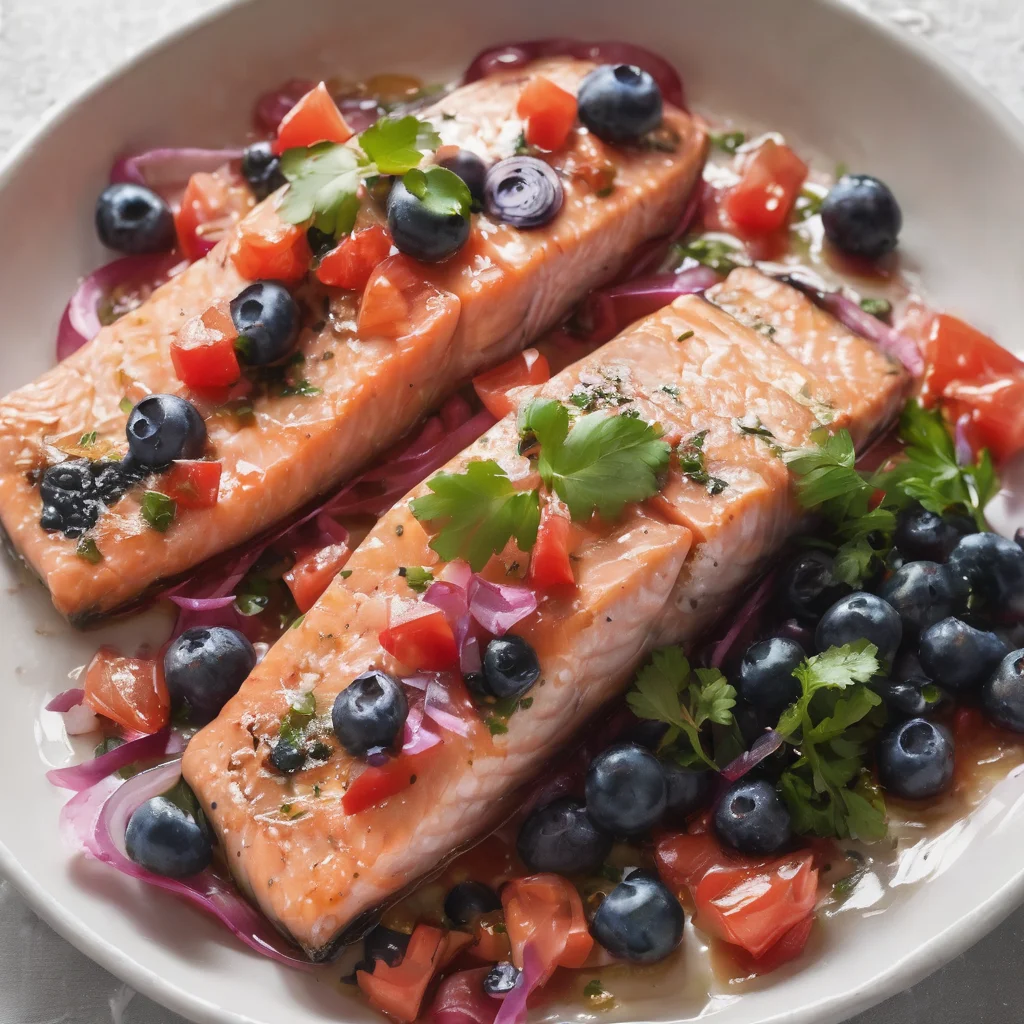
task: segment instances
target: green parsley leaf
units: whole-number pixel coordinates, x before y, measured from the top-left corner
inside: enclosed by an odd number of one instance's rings
[[[94,430],[82,434],[78,442],[79,447],[86,448],[93,446],[97,440],[97,432]]]
[[[239,613],[245,616],[253,616],[261,613],[269,606],[271,593],[273,585],[271,581],[257,574],[250,574],[245,577],[235,591],[236,595],[234,606]]]
[[[653,652],[650,663],[638,672],[633,688],[627,695],[628,705],[637,717],[666,723],[671,727],[663,741],[663,746],[672,748],[684,736],[687,748],[678,753],[679,759],[685,763],[701,762],[712,769],[717,767],[703,747],[701,729],[706,723],[726,726],[733,722],[732,710],[736,702],[736,691],[717,669],[698,669],[692,672],[688,660],[679,647],[664,647]]]
[[[140,511],[143,518],[151,527],[159,532],[166,532],[175,518],[176,508],[176,502],[168,496],[156,491],[147,490],[144,494],[141,504]]]
[[[119,403],[119,410],[126,414],[130,414],[134,407],[134,403],[126,396],[121,399]]]
[[[738,248],[722,240],[702,237],[695,237],[673,245],[670,251],[667,269],[675,269],[688,258],[707,267],[725,276],[741,265],[746,265],[746,261]]]
[[[401,118],[389,117],[381,118],[359,135],[359,144],[370,160],[374,162],[380,174],[389,175],[401,175],[418,166],[424,153],[436,150],[441,145],[441,139],[431,124],[410,115]]]
[[[720,133],[711,133],[710,138],[711,144],[717,148],[729,154],[735,154],[739,148],[746,142],[746,135],[741,131],[729,131]]]
[[[307,379],[303,378],[282,388],[280,393],[281,397],[299,396],[310,397],[322,394],[322,389],[318,387],[311,385]]]
[[[315,694],[311,691],[296,696],[292,701],[290,705],[292,709],[301,715],[310,716],[314,715],[316,710],[316,703]]]
[[[860,300],[859,304],[861,309],[868,314],[880,319],[885,320],[891,316],[893,309],[892,304],[889,300],[882,298],[865,297]]]
[[[336,238],[352,230],[359,205],[357,191],[363,170],[356,152],[351,146],[326,142],[309,147],[286,150],[281,157],[281,170],[290,185],[278,209],[280,216],[289,223],[302,224],[312,219],[314,227]]]
[[[423,593],[434,580],[434,576],[431,570],[425,568],[420,566],[399,567],[398,574],[405,579],[410,588],[417,593]]]
[[[727,481],[709,475],[706,466],[704,444],[708,431],[704,429],[681,445],[678,452],[681,469],[685,476],[694,482],[705,486],[709,494],[716,495],[720,493],[728,486]]]
[[[470,216],[472,201],[471,193],[463,180],[453,172],[443,167],[433,166],[425,169],[413,168],[405,173],[402,180],[409,192],[416,196],[427,210],[440,216],[458,215],[465,218]]]
[[[90,538],[82,537],[77,544],[75,551],[76,555],[91,564],[98,564],[103,558],[103,556],[94,540]]]
[[[414,499],[409,507],[418,520],[430,523],[437,532],[429,544],[446,562],[460,557],[468,561],[473,571],[480,571],[492,555],[500,552],[512,537],[523,551],[531,550],[536,540],[540,515],[537,491],[519,492],[498,464],[491,460],[471,462],[462,474],[439,473],[426,484],[433,493]]]
[[[671,450],[654,426],[640,419],[621,415],[608,416],[593,412],[579,418],[569,431],[570,417],[568,409],[558,401],[534,398],[520,413],[519,434],[534,436],[541,446],[537,467],[545,485],[565,502],[573,519],[586,521],[595,510],[608,521],[617,518],[627,503],[641,501],[659,492],[658,474],[667,467]]]

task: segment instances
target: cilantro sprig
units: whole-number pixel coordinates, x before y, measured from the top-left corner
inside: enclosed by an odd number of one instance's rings
[[[712,496],[719,494],[729,485],[724,479],[712,476],[708,473],[704,446],[708,431],[702,430],[681,445],[678,451],[680,467],[684,475],[695,483],[703,485]]]
[[[705,749],[701,731],[705,723],[726,726],[733,724],[732,710],[736,703],[736,692],[718,669],[693,669],[680,647],[666,647],[653,651],[650,663],[638,672],[633,688],[627,695],[628,706],[638,718],[666,723],[669,729],[662,741],[661,748],[671,750],[683,765],[701,764],[713,769],[719,767]]]
[[[787,742],[796,748],[800,756],[780,777],[779,790],[791,813],[796,832],[872,841],[886,834],[885,804],[866,767],[867,752],[885,719],[881,697],[866,684],[881,670],[876,647],[864,639],[841,647],[833,647],[804,661],[793,673],[801,685],[801,697],[781,715],[777,728]]]

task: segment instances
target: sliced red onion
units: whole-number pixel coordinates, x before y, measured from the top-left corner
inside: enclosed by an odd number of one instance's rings
[[[611,303],[616,325],[616,333],[629,324],[660,309],[682,295],[700,293],[719,283],[721,277],[713,269],[700,265],[677,273],[659,274],[628,281],[608,289],[602,293]]]
[[[166,728],[154,734],[141,736],[124,743],[92,760],[64,768],[51,770],[46,773],[47,780],[55,786],[81,793],[108,776],[130,765],[180,752],[182,748],[181,738]]]
[[[474,634],[471,617],[468,613],[460,617],[455,628],[455,637],[459,652],[460,672],[465,676],[477,674],[482,671],[482,657],[479,638]]]
[[[483,988],[483,982],[491,967],[486,966],[453,973],[441,981],[426,1018],[433,1024],[493,1024],[501,1004],[500,1000],[487,994]]]
[[[440,573],[439,578],[446,582],[454,584],[466,590],[473,575],[470,565],[462,559],[457,559],[446,564]]]
[[[783,736],[776,729],[772,729],[759,736],[750,749],[729,763],[722,771],[722,776],[730,782],[735,782],[762,761],[780,748],[784,742]]]
[[[537,610],[537,599],[535,593],[526,586],[492,583],[475,574],[468,585],[469,614],[488,632],[495,636],[501,636],[518,623]]]
[[[425,691],[432,681],[438,677],[435,673],[418,673],[411,676],[405,677],[402,680],[403,684],[417,690]]]
[[[543,966],[533,943],[527,942],[523,952],[523,968],[515,985],[505,997],[495,1018],[494,1024],[523,1024],[526,1018],[527,1002],[529,995],[540,985],[543,975]]]
[[[619,274],[620,279],[628,280],[646,275],[654,271],[663,263],[671,244],[684,236],[690,229],[697,217],[702,205],[704,190],[704,182],[702,176],[697,175],[683,211],[671,233],[641,244],[633,253],[627,261],[623,272]]]
[[[449,732],[465,737],[471,733],[471,725],[459,716],[453,706],[443,685],[436,679],[428,685],[424,702],[424,715]]]
[[[422,752],[442,742],[441,737],[424,723],[424,707],[421,700],[411,705],[403,729],[403,740],[401,750],[402,754],[410,755]]]
[[[54,697],[45,706],[43,710],[60,713],[68,711],[73,707],[82,703],[85,695],[82,688],[74,687],[61,692]]]
[[[539,58],[555,56],[568,56],[601,64],[629,63],[645,69],[657,81],[664,100],[683,109],[685,100],[682,82],[676,70],[663,58],[644,48],[628,43],[613,41],[591,43],[565,38],[552,38],[504,44],[484,50],[473,59],[463,77],[463,82],[470,83],[500,70],[520,67]]]
[[[116,288],[125,285],[160,284],[172,277],[179,268],[183,269],[188,264],[182,261],[180,256],[172,253],[123,257],[99,268],[81,280],[65,309],[58,329],[57,342],[57,359],[63,360],[96,335],[101,328],[98,312],[99,303]]]
[[[962,413],[955,422],[954,436],[956,459],[960,466],[971,466],[974,462],[975,454],[969,438],[969,429],[971,421],[971,413]]]
[[[320,535],[321,542],[325,545],[334,544],[347,544],[350,538],[349,531],[331,516],[324,512],[320,512],[317,516],[315,522]]]
[[[427,589],[424,594],[424,601],[441,610],[449,623],[454,629],[461,618],[466,615],[469,610],[467,592],[462,586],[443,580],[435,580]]]
[[[753,620],[760,614],[772,593],[777,575],[777,571],[771,571],[750,595],[735,615],[732,625],[724,637],[713,648],[710,660],[711,667],[720,668],[729,658],[735,645],[746,633]]]
[[[212,598],[193,598],[174,594],[169,596],[169,600],[183,609],[194,612],[200,612],[213,611],[229,607],[234,603],[235,595]]]
[[[374,767],[381,767],[389,761],[390,756],[386,748],[379,746],[369,748],[366,752],[365,757],[367,764]]]
[[[152,873],[131,861],[124,851],[124,836],[130,816],[141,804],[173,787],[180,778],[180,759],[143,772],[123,784],[111,775],[92,787],[78,793],[67,802],[61,814],[61,826],[67,838],[90,857],[107,864],[126,875],[176,894],[216,917],[251,949],[287,965],[308,970],[312,967],[302,955],[285,949],[279,937],[273,934],[265,919],[239,895],[234,886],[209,870],[187,879],[172,879]]]
[[[111,169],[110,178],[111,183],[129,182],[145,186],[159,193],[179,191],[185,187],[192,174],[198,172],[213,172],[225,164],[241,159],[242,149],[208,149],[189,147],[165,147],[151,150],[128,157],[119,158]]]

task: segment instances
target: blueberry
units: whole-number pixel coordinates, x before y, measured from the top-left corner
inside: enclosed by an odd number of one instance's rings
[[[535,809],[527,817],[521,826],[517,840],[517,850],[520,857],[531,871],[571,874],[594,870],[601,866],[611,849],[612,839],[599,830],[589,816],[582,802],[572,797],[562,797]]]
[[[387,202],[387,222],[394,244],[402,253],[424,262],[435,263],[449,258],[461,249],[469,237],[471,225],[469,217],[459,212],[439,211],[430,203],[421,199],[410,191],[401,179],[397,179],[392,186]]]
[[[974,597],[987,606],[1000,613],[1024,613],[1024,550],[1012,541],[995,533],[983,532],[963,537],[951,553],[948,563],[951,572],[968,583]]]
[[[372,964],[379,960],[389,966],[397,966],[404,957],[408,947],[410,936],[402,932],[390,929],[382,925],[377,925],[364,936],[364,957],[366,961]]]
[[[298,306],[286,287],[278,281],[265,280],[253,283],[240,292],[230,303],[231,318],[238,333],[236,345],[244,361],[251,365],[262,366],[278,363],[290,354],[297,337],[300,325],[300,314]]]
[[[806,657],[805,651],[797,642],[780,638],[773,638],[756,643],[748,648],[741,661],[735,687],[743,697],[757,709],[775,717],[801,695],[800,683],[793,677],[793,672]]]
[[[914,718],[899,724],[885,733],[880,740],[877,757],[879,778],[884,789],[906,799],[926,799],[938,795],[948,787],[952,779],[954,763],[954,745],[950,733],[942,726],[922,718]]]
[[[516,156],[499,162],[491,167],[485,179],[484,204],[487,211],[493,218],[521,229],[539,227],[551,221],[562,207],[564,195],[558,176],[546,162],[530,156]]]
[[[632,64],[601,65],[588,74],[580,84],[577,95],[579,120],[595,135],[606,142],[622,144],[634,141],[661,125],[663,104],[659,86],[650,74]]]
[[[165,796],[157,796],[140,805],[130,817],[125,836],[126,851],[131,860],[155,874],[175,878],[188,877],[199,873],[209,866],[212,859],[212,845],[208,835],[195,818]]]
[[[976,528],[971,520],[952,515],[942,516],[926,510],[918,505],[899,512],[894,538],[895,545],[906,559],[914,561],[919,560],[944,563],[962,536],[974,532]]]
[[[507,634],[490,640],[484,652],[482,668],[482,687],[485,693],[498,699],[518,697],[531,688],[540,676],[540,665],[535,651],[527,641],[518,635]]]
[[[307,751],[284,739],[279,738],[270,753],[269,760],[276,769],[284,774],[293,774],[303,769],[307,758]]]
[[[207,441],[207,430],[203,418],[191,403],[175,395],[153,394],[139,401],[132,410],[127,420],[126,433],[131,456],[139,465],[152,469],[161,468],[178,459],[195,459],[202,455]]]
[[[977,629],[954,617],[948,617],[925,630],[920,637],[919,655],[922,667],[930,678],[956,695],[975,689],[983,683],[1008,653],[1009,649],[997,634]]]
[[[656,751],[669,728],[667,723],[646,719],[638,719],[631,722],[629,727],[622,736],[625,741],[637,744],[651,751]]]
[[[401,731],[408,713],[408,704],[402,687],[393,677],[379,670],[370,670],[357,677],[337,695],[332,708],[332,723],[334,732],[342,746],[353,756],[363,756],[373,747],[391,748]]]
[[[98,197],[95,213],[95,225],[100,241],[108,248],[132,255],[170,251],[176,243],[174,217],[167,203],[150,189],[132,183],[119,183],[108,186]]]
[[[835,578],[833,557],[819,550],[810,550],[797,555],[784,569],[781,577],[780,596],[793,615],[802,622],[815,623],[838,600],[849,593],[851,588]]]
[[[593,759],[586,776],[585,793],[587,813],[598,827],[614,834],[628,836],[644,833],[660,820],[667,806],[667,786],[661,765],[651,752],[636,744],[620,743],[609,748]]]
[[[900,617],[896,610],[880,597],[864,592],[855,592],[837,602],[824,616],[818,624],[815,637],[817,648],[821,651],[866,639],[878,648],[878,656],[881,661],[888,662],[893,658],[899,648],[902,636],[902,627]]]
[[[714,813],[713,822],[715,831],[721,841],[742,853],[753,854],[771,854],[779,851],[790,843],[792,836],[791,819],[788,811],[773,785],[767,780],[748,781],[741,778],[726,791]]]
[[[140,465],[129,453],[119,461],[101,461],[92,463],[92,468],[97,496],[108,506],[115,504],[133,484],[138,482],[148,474],[146,468]]]
[[[870,686],[883,698],[890,720],[898,720],[928,716],[934,713],[944,702],[940,700],[929,702],[923,691],[924,685],[933,686],[925,681],[882,679],[872,680]]]
[[[455,173],[466,185],[476,203],[482,204],[484,199],[484,185],[487,172],[487,165],[479,156],[468,150],[460,149],[456,154],[440,161],[439,165]]]
[[[965,603],[966,594],[961,589],[954,586],[955,578],[944,566],[931,561],[907,562],[891,576],[882,587],[881,597],[898,612],[901,621],[904,636],[911,638],[918,636],[921,631],[959,610]]]
[[[687,768],[668,762],[662,762],[661,766],[665,778],[667,798],[664,820],[671,825],[682,825],[686,819],[709,804],[714,793],[715,785],[715,773],[709,770],[698,770]]]
[[[42,501],[41,527],[48,532],[60,531],[70,538],[79,537],[96,523],[102,508],[97,492],[90,462],[86,458],[67,461],[51,466],[44,472],[40,485],[40,493]]]
[[[635,872],[615,887],[600,904],[591,923],[591,931],[595,939],[612,955],[635,963],[654,963],[667,957],[681,942],[684,924],[684,912],[677,899],[659,879],[645,872]]]
[[[481,882],[469,880],[456,884],[448,893],[444,902],[444,912],[447,918],[457,925],[469,925],[482,915],[502,908],[501,901],[493,889]]]
[[[483,988],[485,993],[493,997],[502,998],[508,994],[515,986],[518,981],[521,972],[510,962],[504,961],[494,965],[483,979]]]
[[[241,171],[257,200],[262,200],[287,183],[281,169],[280,158],[275,154],[269,141],[258,141],[245,148],[241,160]]]
[[[878,179],[867,175],[845,174],[832,188],[822,203],[821,216],[825,234],[829,242],[843,253],[873,259],[881,257],[895,249],[902,224],[902,214],[898,203],[890,189]]]
[[[236,694],[243,682],[256,665],[256,653],[248,639],[239,631],[221,626],[188,628],[165,651],[163,662],[165,680],[173,704],[178,707],[187,704],[197,721],[206,721],[216,716],[231,697]]]
[[[982,690],[982,705],[989,716],[994,722],[1003,727],[1024,734],[1024,650],[1016,650],[1006,656],[995,671],[984,684]]]

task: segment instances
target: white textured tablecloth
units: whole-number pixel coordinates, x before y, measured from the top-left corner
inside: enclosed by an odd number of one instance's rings
[[[162,33],[221,3],[215,0],[0,0],[0,153],[5,152],[34,126],[41,112],[83,83],[113,66]],[[182,1024],[181,1018],[135,994],[67,944],[36,917],[9,884],[0,877],[0,1024]],[[856,1019],[852,1024],[1016,1024],[1024,1018],[1024,909],[979,944],[921,984]],[[970,72],[1024,119],[1024,0],[848,0],[910,32],[924,37]]]

